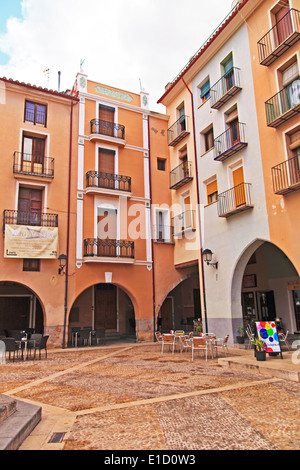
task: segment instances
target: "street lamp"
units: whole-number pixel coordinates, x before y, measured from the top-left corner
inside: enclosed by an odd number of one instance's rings
[[[209,249],[205,249],[202,254],[203,258],[203,261],[207,263],[207,265],[210,265],[218,269],[218,262],[212,263],[212,258],[213,252]]]
[[[67,262],[67,256],[68,255],[62,254],[58,257],[59,263],[58,274],[61,275],[61,274],[65,274],[65,269]]]

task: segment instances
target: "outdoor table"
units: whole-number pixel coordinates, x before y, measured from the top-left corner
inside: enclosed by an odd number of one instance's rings
[[[27,352],[27,348],[28,342],[32,342],[34,345],[35,347],[36,340],[29,339],[25,338],[19,340],[15,340],[15,343],[20,344],[21,349],[22,353],[22,359],[24,359],[23,356],[22,343],[24,343],[24,350],[25,356]]]

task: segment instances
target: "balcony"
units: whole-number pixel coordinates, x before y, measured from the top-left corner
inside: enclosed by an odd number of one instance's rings
[[[245,124],[238,122],[228,129],[214,140],[215,155],[214,160],[219,161],[223,161],[229,157],[240,151],[240,150],[249,144],[245,141]]]
[[[38,157],[33,155],[21,152],[14,152],[13,167],[13,173],[20,175],[28,175],[36,177],[49,178],[53,179],[54,175],[54,158],[46,157],[42,156]]]
[[[195,211],[193,210],[188,210],[184,212],[174,217],[173,217],[172,221],[173,231],[174,237],[179,238],[180,238],[188,232],[197,230],[196,229],[195,220]]]
[[[299,116],[300,110],[300,78],[298,78],[281,90],[271,98],[265,103],[266,114],[267,124],[270,127],[276,128],[293,117],[297,115]]]
[[[271,65],[275,60],[283,54],[300,39],[300,12],[295,9],[290,9],[288,13],[265,34],[258,42],[258,51],[260,64],[267,66]]]
[[[90,122],[90,140],[96,140],[98,139],[103,140],[104,137],[106,140],[111,141],[125,145],[125,126],[120,124],[99,119],[92,119]]]
[[[210,99],[211,108],[219,109],[228,101],[234,96],[241,90],[240,81],[240,68],[232,67],[229,71],[220,78],[211,88],[211,101]]]
[[[93,238],[89,238],[84,240],[84,257],[87,258],[101,257],[110,258],[121,258],[134,259],[134,242],[125,240],[105,239]]]
[[[86,172],[86,187],[91,189],[95,188],[108,190],[119,191],[131,192],[131,177],[127,176],[100,172],[92,171]]]
[[[168,145],[174,147],[188,135],[190,134],[189,127],[189,120],[188,116],[184,115],[182,115],[168,130]]]
[[[58,214],[45,213],[37,212],[26,212],[15,210],[4,210],[3,215],[3,231],[5,231],[5,224],[16,225],[38,226],[47,227],[58,227]]]
[[[300,155],[298,155],[277,165],[272,168],[272,175],[274,194],[285,195],[296,190],[300,189]]]
[[[173,227],[160,224],[158,225],[154,225],[153,228],[153,238],[154,242],[165,244],[173,244],[174,242],[173,231]]]
[[[247,183],[240,183],[240,184],[218,195],[218,216],[227,218],[231,216],[240,212],[245,211],[254,207],[251,201],[251,184]]]
[[[192,163],[187,161],[185,161],[175,168],[170,172],[170,189],[177,189],[186,184],[193,179],[191,170],[192,168]]]

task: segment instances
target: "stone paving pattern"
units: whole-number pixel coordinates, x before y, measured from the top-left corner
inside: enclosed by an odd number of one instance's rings
[[[125,347],[100,347],[48,353],[48,359],[10,362],[0,368],[0,393],[41,405],[46,411],[46,418],[56,413],[68,423],[66,436],[60,448],[64,450],[244,450],[295,450],[300,448],[300,384],[272,378],[248,370],[242,371],[220,366],[215,358],[207,361],[199,354],[192,363],[190,352],[162,353],[158,344],[134,345]],[[40,448],[51,449],[45,435],[43,445],[40,437]],[[34,448],[34,440],[28,439],[23,448]]]

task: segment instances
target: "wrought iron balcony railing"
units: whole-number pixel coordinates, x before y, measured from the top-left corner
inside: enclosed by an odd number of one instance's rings
[[[298,10],[291,8],[281,20],[274,25],[258,42],[258,51],[260,64],[268,66],[284,53],[300,39],[300,13]]]
[[[171,226],[168,226],[160,224],[158,225],[154,225],[153,228],[153,239],[155,242],[164,243],[174,243],[173,230],[175,229]]]
[[[172,218],[172,223],[174,236],[178,237],[180,238],[184,232],[192,230],[193,232],[196,228],[195,223],[195,211],[193,210],[188,210]]]
[[[86,187],[93,187],[113,190],[117,190],[131,192],[131,177],[127,176],[94,171],[90,171],[86,173]]]
[[[285,87],[272,97],[265,103],[267,126],[275,128],[279,126],[296,115],[299,115],[300,111],[300,78],[298,78]]]
[[[14,152],[13,169],[13,173],[32,175],[36,176],[54,178],[54,158],[47,157],[41,156],[37,157],[23,152]]]
[[[245,124],[243,123],[237,122],[228,129],[223,133],[214,139],[215,158],[214,159],[218,161],[222,161],[236,153],[243,148],[248,145],[245,139]]]
[[[168,145],[171,146],[175,146],[182,140],[190,133],[189,128],[189,120],[188,116],[184,115],[182,115],[168,130]]]
[[[14,210],[4,210],[3,215],[3,230],[5,230],[5,224],[18,225],[38,226],[49,227],[58,227],[58,214],[45,213],[37,212],[29,212]]]
[[[125,126],[120,124],[99,119],[92,119],[90,122],[90,130],[91,134],[99,134],[124,140],[125,138]]]
[[[300,189],[300,154],[296,156],[281,163],[277,165],[272,168],[272,176],[274,193],[284,195],[296,190]]]
[[[170,172],[170,189],[177,189],[189,182],[189,181],[193,179],[192,174],[192,163],[187,161],[185,161],[179,165]]]
[[[253,208],[253,204],[251,202],[251,183],[241,183],[222,193],[218,194],[218,216],[227,218],[237,213]]]
[[[217,109],[221,108],[224,104],[241,90],[240,79],[240,68],[232,67],[229,71],[224,74],[211,88],[211,101],[210,99],[211,108]]]
[[[84,240],[84,257],[99,257],[122,258],[127,258],[134,259],[134,242],[125,240],[104,239],[94,238],[89,238]]]

